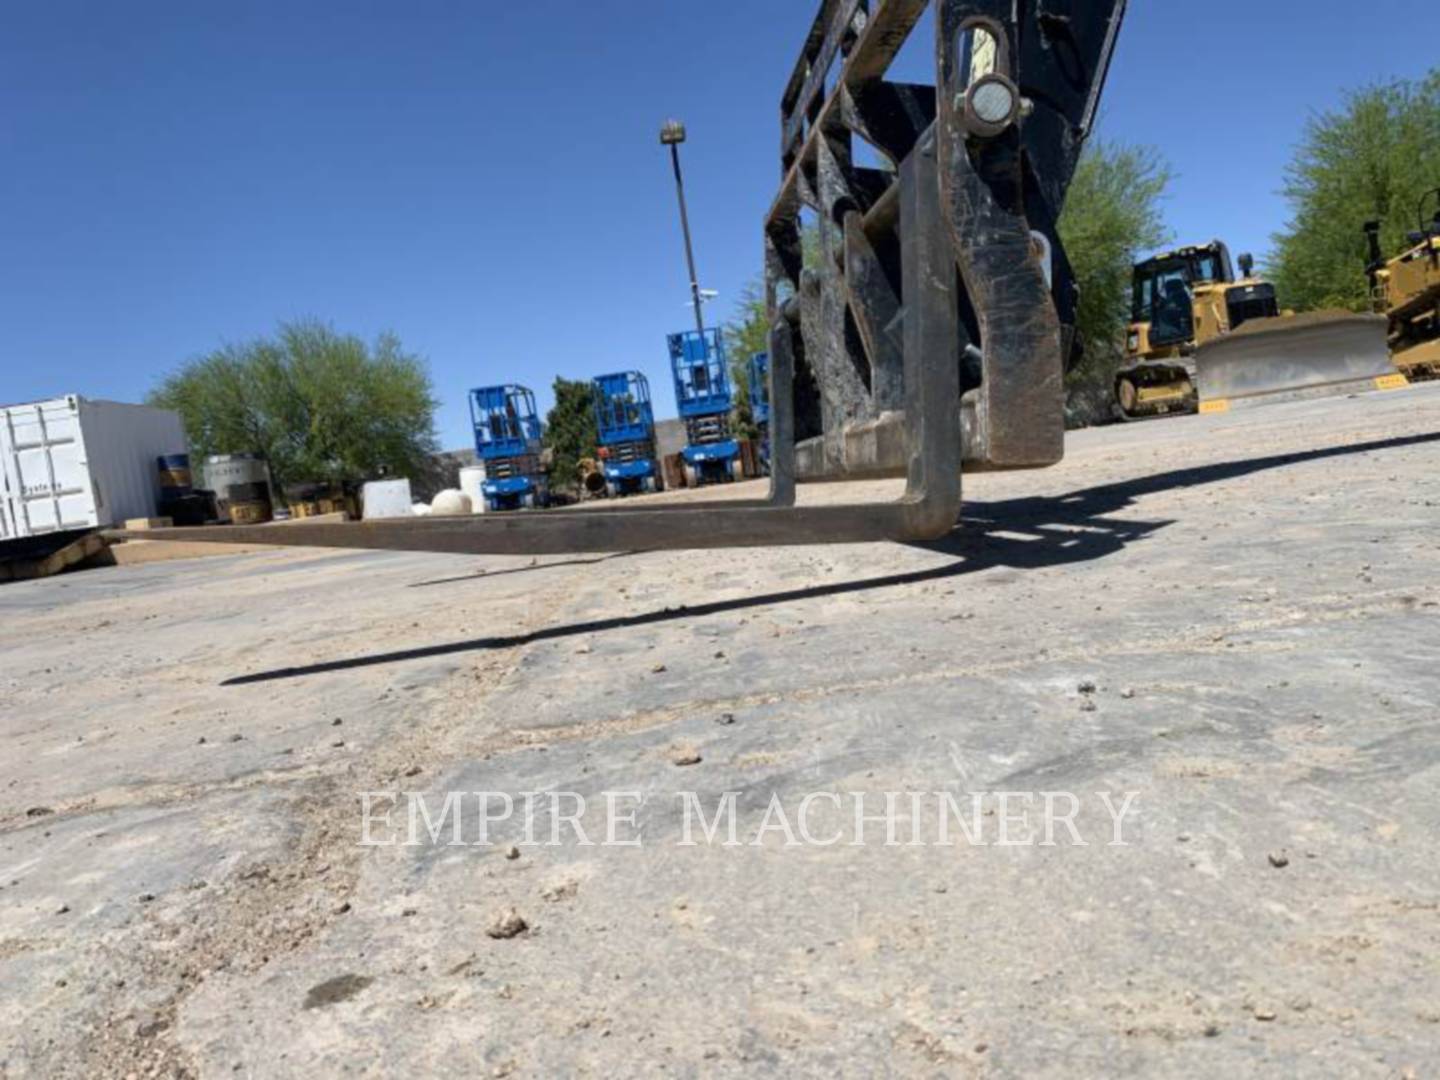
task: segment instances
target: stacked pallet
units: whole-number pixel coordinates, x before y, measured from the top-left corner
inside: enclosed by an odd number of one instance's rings
[[[70,533],[54,534],[35,538],[18,549],[0,553],[0,582],[46,578],[92,560],[98,560],[108,552],[108,543],[98,530],[76,536]]]

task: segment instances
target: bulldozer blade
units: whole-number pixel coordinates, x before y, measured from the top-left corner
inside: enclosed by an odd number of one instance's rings
[[[1229,335],[1201,346],[1196,355],[1201,413],[1218,413],[1249,405],[1404,387],[1407,382],[1390,360],[1387,342],[1387,323],[1384,317],[1339,311],[1320,312],[1252,321]]]

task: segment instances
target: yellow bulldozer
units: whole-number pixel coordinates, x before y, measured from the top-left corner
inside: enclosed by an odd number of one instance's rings
[[[1273,284],[1255,275],[1253,258],[1242,254],[1237,278],[1228,247],[1219,240],[1164,253],[1134,266],[1133,308],[1124,364],[1115,376],[1116,415],[1124,421],[1198,412],[1221,412],[1251,402],[1406,385],[1389,361],[1381,318],[1342,311],[1321,311],[1300,315],[1280,309]]]
[[[1365,229],[1370,245],[1369,275],[1374,310],[1388,319],[1388,339],[1395,367],[1413,382],[1440,378],[1440,187],[1424,195],[1420,204],[1420,229],[1409,236],[1410,247],[1399,256],[1387,260],[1382,251],[1379,222],[1366,223]],[[1427,219],[1426,214],[1432,198],[1436,205],[1433,217]]]

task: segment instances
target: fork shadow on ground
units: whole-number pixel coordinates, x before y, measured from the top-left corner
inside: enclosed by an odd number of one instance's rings
[[[540,642],[864,592],[941,581],[997,568],[1036,569],[1092,561],[1110,556],[1168,526],[1174,521],[1116,520],[1107,516],[1128,509],[1143,496],[1219,483],[1288,466],[1440,442],[1440,432],[1187,468],[1096,487],[1058,497],[1032,497],[966,504],[960,526],[944,539],[914,547],[955,558],[944,565],[903,573],[819,585],[551,627],[516,635],[487,637],[346,658],[240,676],[225,680],[223,686],[239,686],[482,651],[507,649]],[[572,566],[605,560],[570,560]]]
[[[529,566],[492,570],[480,569],[473,573],[440,579],[435,579],[409,584],[407,588],[422,588],[482,581],[493,578],[536,572],[558,568],[595,565],[615,560],[633,557],[636,552],[622,552],[593,557],[556,560],[543,562],[535,561]]]

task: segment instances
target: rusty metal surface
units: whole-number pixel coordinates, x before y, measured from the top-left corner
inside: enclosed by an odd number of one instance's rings
[[[801,399],[799,438],[818,441],[817,459],[834,476],[846,473],[845,439],[903,403],[903,321],[935,282],[906,278],[906,251],[921,241],[894,210],[900,166],[925,139],[938,145],[942,216],[961,278],[945,296],[958,326],[948,360],[965,370],[961,389],[974,396],[967,462],[989,469],[1032,467],[1056,463],[1063,452],[1063,375],[1073,357],[1078,293],[1056,224],[1098,105],[1125,10],[1124,0],[1082,4],[1053,0],[1017,5],[1007,0],[936,0],[937,76],[932,85],[901,84],[883,76],[930,6],[923,0],[889,0],[879,6],[854,0],[830,0],[822,4],[783,98],[781,153],[784,182],[767,221],[771,313],[797,322],[796,377],[815,388],[813,402]],[[977,134],[965,106],[973,72],[962,55],[967,31],[979,27],[996,41],[994,72],[1019,94],[1014,122]],[[982,359],[966,371],[964,353],[976,346]],[[1050,254],[1048,269],[1037,255],[1038,237]],[[862,166],[865,157],[883,159],[884,168]]]
[[[823,0],[781,101],[782,185],[764,226],[767,308],[771,324],[772,487],[764,501],[695,503],[662,509],[639,505],[604,511],[553,511],[463,519],[149,532],[144,538],[479,553],[564,553],[932,539],[954,528],[960,505],[962,392],[970,454],[981,468],[1022,468],[1055,463],[1063,452],[1062,380],[1073,336],[1076,289],[1055,225],[1100,97],[1126,0],[1033,0],[933,0],[939,35],[933,84],[889,82],[886,73],[931,5],[930,0]],[[819,438],[825,455],[842,460],[845,434],[882,416],[902,416],[908,481],[904,498],[890,505],[795,507],[795,440]],[[1015,91],[1008,120],[979,128],[969,94],[976,70],[961,73],[962,36],[977,26],[993,36],[998,64],[989,76]],[[878,169],[856,163],[864,143],[882,160]],[[807,264],[806,227],[817,236]]]

